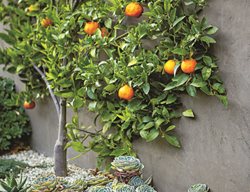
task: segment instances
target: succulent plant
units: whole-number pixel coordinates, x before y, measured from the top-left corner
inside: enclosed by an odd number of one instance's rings
[[[29,187],[25,186],[25,184],[27,179],[26,177],[23,181],[22,175],[19,180],[16,179],[12,173],[11,175],[7,176],[5,180],[0,180],[1,192],[26,192]]]
[[[121,183],[119,183],[113,187],[113,190],[116,192],[134,192],[135,190],[134,186],[131,186],[127,184]]]
[[[120,157],[116,157],[112,163],[111,162],[112,167],[115,171],[124,172],[132,172],[141,171],[144,167],[144,166],[140,161],[140,160],[134,157],[130,156],[118,156]]]
[[[48,176],[43,176],[36,179],[30,189],[30,192],[43,191],[47,191],[49,192],[55,190],[58,184],[58,182],[56,176],[52,175],[46,175]]]
[[[132,186],[137,187],[141,185],[144,185],[145,184],[142,178],[138,176],[136,176],[132,177],[129,181],[128,184]]]
[[[87,190],[87,192],[113,192],[113,191],[110,187],[102,186],[91,186],[93,187],[89,187]]]
[[[209,188],[206,184],[194,184],[196,185],[192,185],[188,190],[188,192],[209,192],[210,189]]]
[[[137,187],[135,191],[136,192],[157,192],[154,188],[148,185],[142,185],[138,187]]]
[[[88,186],[101,185],[105,185],[111,181],[112,180],[107,177],[102,175],[98,175],[98,176],[91,177],[87,180],[86,181],[86,182]]]

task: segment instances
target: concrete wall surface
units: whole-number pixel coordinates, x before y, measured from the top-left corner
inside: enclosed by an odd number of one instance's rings
[[[225,109],[221,103],[215,98],[200,95],[193,99],[189,97],[183,98],[183,102],[187,108],[193,108],[197,116],[196,120],[192,120],[183,118],[178,122],[178,128],[177,132],[181,139],[183,148],[179,150],[169,146],[168,144],[161,140],[151,143],[146,143],[139,140],[135,142],[135,147],[142,161],[145,165],[144,176],[146,177],[152,174],[155,185],[159,192],[185,192],[191,184],[198,183],[205,183],[209,185],[213,192],[250,192],[250,85],[250,0],[210,0],[209,5],[203,13],[211,23],[219,27],[220,30],[216,37],[217,43],[213,51],[219,59],[219,64],[222,78],[228,91],[229,103],[229,108]],[[57,119],[55,115],[55,110],[52,102],[48,100],[41,103],[32,111],[27,112],[31,119],[31,123],[33,128],[32,145],[34,149],[49,156],[53,156],[53,146],[55,142],[57,131]],[[89,168],[95,166],[95,154],[91,153],[79,158],[75,162],[78,166]],[[84,110],[81,113],[81,120],[86,125],[93,125],[93,121],[94,115]],[[0,75],[14,78],[18,85],[22,87],[17,78],[4,72],[0,71]],[[69,151],[69,157],[75,154],[71,151]]]

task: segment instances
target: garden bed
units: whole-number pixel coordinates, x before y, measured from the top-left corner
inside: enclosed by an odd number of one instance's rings
[[[12,176],[18,183],[22,183],[18,181],[27,180],[23,186],[22,189],[27,187],[29,189],[22,190],[19,188],[18,192],[23,191],[34,192],[41,192],[45,191],[50,192],[55,192],[59,191],[70,192],[84,191],[91,192],[99,192],[104,191],[109,192],[120,192],[124,191],[129,192],[156,192],[154,188],[148,185],[151,183],[151,178],[144,181],[141,175],[144,167],[139,159],[129,156],[122,156],[115,158],[111,164],[114,171],[114,174],[110,172],[104,172],[97,169],[86,169],[80,168],[72,164],[68,165],[68,177],[56,177],[54,174],[54,162],[53,158],[48,157],[30,150],[22,151],[17,153],[0,156],[0,170],[1,174],[8,178],[9,173],[13,172]],[[3,169],[3,166],[9,166],[9,171],[7,168]],[[5,178],[6,183],[8,179]],[[12,189],[15,186],[11,186]]]

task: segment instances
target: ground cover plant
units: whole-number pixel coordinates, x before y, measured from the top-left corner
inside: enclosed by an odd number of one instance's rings
[[[59,134],[60,154],[56,153],[55,158],[62,160],[55,164],[59,166],[66,163],[66,155],[64,149],[66,129],[67,131],[67,147],[71,147],[78,152],[85,153],[93,149],[98,155],[98,161],[99,165],[111,158],[122,155],[136,155],[132,144],[133,140],[139,137],[148,142],[153,141],[159,137],[165,139],[167,143],[180,149],[181,143],[174,133],[175,127],[173,120],[182,116],[194,118],[193,110],[182,108],[181,95],[189,95],[195,99],[197,93],[201,92],[209,96],[216,96],[227,107],[227,101],[226,92],[222,82],[218,75],[217,59],[209,52],[211,45],[217,43],[212,36],[218,29],[207,22],[206,18],[200,18],[199,14],[208,2],[204,0],[144,0],[133,2],[126,0],[97,0],[75,1],[22,0],[18,1],[10,0],[8,5],[0,4],[0,19],[5,24],[9,24],[10,28],[4,33],[0,33],[0,37],[12,46],[0,52],[0,63],[4,63],[8,71],[17,73],[26,85],[28,92],[33,94],[33,98],[40,98],[50,94],[55,104],[59,117]],[[79,123],[78,111],[84,106],[97,115],[95,121],[101,121],[102,130],[89,130]],[[75,112],[71,122],[66,123],[66,104]],[[59,105],[58,97],[61,101]]]

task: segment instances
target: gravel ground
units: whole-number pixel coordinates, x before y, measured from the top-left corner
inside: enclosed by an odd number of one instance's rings
[[[50,174],[53,174],[53,158],[47,157],[46,157],[42,154],[37,153],[31,150],[27,151],[23,151],[16,154],[6,155],[1,156],[0,158],[3,159],[13,159],[24,162],[25,163],[29,165],[30,167],[25,168],[22,174],[23,177],[27,177],[27,183],[25,184],[32,184],[36,178]],[[68,168],[68,176],[63,178],[62,179],[71,183],[79,179],[84,180],[88,179],[93,176],[90,171],[90,170],[83,169],[69,163]]]

